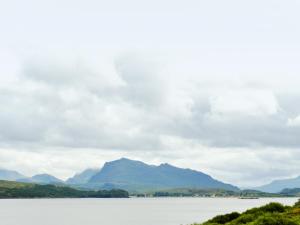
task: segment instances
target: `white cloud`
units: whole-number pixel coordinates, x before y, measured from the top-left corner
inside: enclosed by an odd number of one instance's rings
[[[211,110],[211,114],[224,115],[230,115],[235,116],[233,115],[250,116],[265,116],[272,115],[276,114],[279,110],[279,106],[277,101],[274,95],[271,91],[254,89],[246,89],[241,90],[235,90],[225,91],[216,96],[210,98]]]
[[[126,155],[154,162],[168,161],[210,172],[220,178],[235,182],[243,179],[242,173],[249,171],[255,175],[246,177],[253,182],[259,175],[253,165],[258,165],[262,177],[283,176],[296,171],[283,166],[292,160],[287,157],[285,161],[278,164],[282,171],[270,172],[270,165],[281,160],[274,158],[269,162],[266,158],[274,152],[280,157],[286,149],[293,156],[300,145],[299,131],[300,71],[300,37],[298,5],[295,1],[284,2],[279,0],[265,1],[254,0],[248,2],[232,0],[226,1],[163,1],[154,0],[147,3],[137,0],[90,1],[86,4],[79,1],[61,0],[59,9],[54,1],[46,0],[41,2],[29,0],[18,3],[18,8],[14,1],[2,1],[0,9],[0,59],[1,63],[0,74],[0,159],[1,165],[30,172],[45,170],[63,177],[90,164],[94,166],[93,154],[113,154],[105,159]],[[70,167],[61,162],[69,160],[74,150],[79,158],[86,152],[86,163]],[[240,160],[245,155],[249,160],[247,166],[241,165]],[[61,153],[49,153],[49,149],[62,148]],[[227,167],[223,159],[230,160],[232,167]],[[27,150],[25,154],[22,148],[35,149],[34,153]],[[46,163],[50,158],[61,163]],[[185,151],[173,150],[178,146]],[[15,159],[19,161],[12,165]],[[76,160],[71,163],[76,165]]]
[[[300,115],[292,119],[288,119],[287,125],[291,127],[299,127],[300,125]]]
[[[18,150],[6,148],[1,148],[0,153],[0,162],[1,168],[4,168],[13,170],[17,170],[27,176],[31,176],[40,173],[49,173],[54,175],[62,179],[66,179],[71,176],[75,175],[75,172],[79,172],[87,168],[101,168],[106,161],[113,160],[119,157],[120,153],[116,152],[103,151],[99,151],[90,149],[81,149],[70,151],[70,149],[58,148],[45,148],[43,151],[20,148]]]

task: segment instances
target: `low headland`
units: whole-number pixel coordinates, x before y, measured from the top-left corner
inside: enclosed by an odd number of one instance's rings
[[[66,186],[53,185],[51,184],[43,185],[31,183],[26,183],[10,181],[6,181],[0,180],[0,199],[23,198],[128,198],[129,196],[128,192],[124,190],[117,189],[107,190],[99,190],[95,191],[91,190],[80,190],[76,189]]]

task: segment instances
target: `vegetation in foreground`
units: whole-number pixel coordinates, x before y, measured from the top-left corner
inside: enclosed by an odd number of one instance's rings
[[[48,185],[41,185],[29,183],[25,183],[9,181],[0,181],[0,198],[59,198],[128,198],[128,192],[126,191],[117,189],[111,190],[88,191],[80,190],[64,186]]]
[[[298,201],[293,207],[289,206],[284,206],[279,203],[270,203],[264,206],[250,209],[242,213],[235,212],[223,215],[217,216],[201,224],[201,225],[300,225],[300,201]],[[192,224],[195,225],[200,225],[200,224]]]

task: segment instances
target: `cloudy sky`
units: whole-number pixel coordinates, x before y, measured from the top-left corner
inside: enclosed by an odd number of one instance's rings
[[[300,175],[300,26],[300,2],[295,0],[254,0],[250,1],[230,0],[193,1],[159,0],[146,1],[136,0],[85,1],[73,0],[16,0],[0,1],[0,167],[19,171],[27,175],[39,173],[50,173],[64,179],[88,167],[101,167],[104,162],[122,157],[127,157],[155,164],[166,162],[182,167],[187,167],[203,171],[221,180],[243,186],[253,186],[266,183],[272,180]]]

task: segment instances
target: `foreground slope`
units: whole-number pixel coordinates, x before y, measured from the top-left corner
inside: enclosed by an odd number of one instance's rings
[[[217,216],[206,222],[202,223],[202,225],[300,225],[300,201],[292,207],[288,206],[284,206],[279,203],[270,203],[264,206],[257,208],[253,208],[248,210],[241,214],[237,212]],[[199,224],[193,224],[196,225],[201,225]]]
[[[224,183],[214,179],[208,175],[201,172],[189,169],[181,169],[168,164],[162,164],[158,166],[148,165],[142,162],[123,158],[122,159],[106,163],[105,163],[104,167],[89,180],[89,184],[91,185],[107,187],[116,187],[128,190],[144,190],[155,189],[188,187],[193,188],[217,188],[227,190],[239,191],[239,189],[232,185]]]
[[[25,183],[10,181],[4,181],[0,180],[0,198],[59,198],[128,198],[128,192],[121,190],[114,190],[106,191],[108,190],[92,191],[84,191],[64,186],[46,185],[42,185],[30,183]]]

